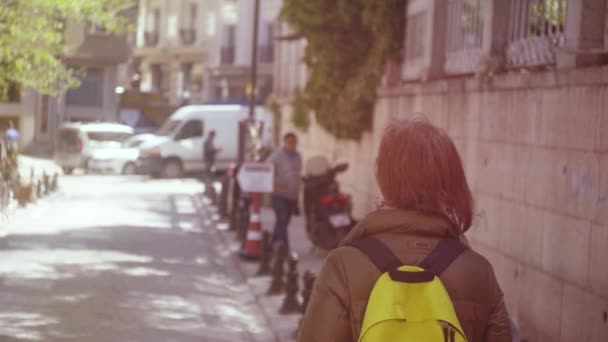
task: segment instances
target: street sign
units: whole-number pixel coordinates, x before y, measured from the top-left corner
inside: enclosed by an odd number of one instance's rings
[[[252,193],[269,193],[273,191],[274,183],[274,165],[271,163],[246,162],[241,167],[237,175],[237,180],[242,191]]]

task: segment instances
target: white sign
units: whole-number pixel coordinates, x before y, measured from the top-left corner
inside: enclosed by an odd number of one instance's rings
[[[269,193],[273,191],[274,183],[274,165],[271,163],[266,163],[246,162],[241,167],[237,175],[237,180],[242,190],[242,191],[252,193]]]

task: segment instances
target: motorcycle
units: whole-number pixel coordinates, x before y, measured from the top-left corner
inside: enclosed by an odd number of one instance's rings
[[[336,248],[341,241],[350,231],[356,223],[352,216],[352,201],[349,195],[341,193],[336,177],[340,173],[345,172],[348,168],[348,164],[344,163],[335,166],[320,174],[303,176],[304,192],[304,210],[306,221],[306,228],[308,236],[314,245],[320,248],[328,250]]]

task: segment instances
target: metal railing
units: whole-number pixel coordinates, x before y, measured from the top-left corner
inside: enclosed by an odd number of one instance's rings
[[[480,0],[448,0],[447,7],[446,38],[446,56],[445,69],[447,73],[465,73],[474,72],[481,64],[483,53],[482,47],[483,41],[484,21],[482,8],[484,1]]]
[[[508,38],[509,42],[506,53],[508,66],[514,67],[556,64],[555,47],[563,45],[567,4],[568,0],[514,0],[510,1],[509,17]]]

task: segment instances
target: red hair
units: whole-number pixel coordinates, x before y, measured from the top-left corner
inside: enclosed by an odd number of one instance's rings
[[[461,159],[452,140],[445,131],[434,126],[426,120],[418,119],[414,120],[395,120],[386,127],[380,146],[376,162],[376,176],[378,184],[386,204],[392,207],[418,211],[431,214],[444,216],[454,224],[456,234],[462,234],[471,227],[473,216],[473,198],[466,179]]]

